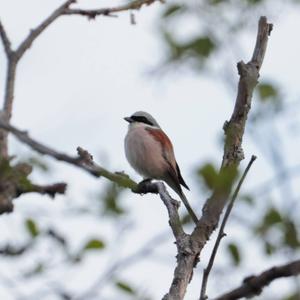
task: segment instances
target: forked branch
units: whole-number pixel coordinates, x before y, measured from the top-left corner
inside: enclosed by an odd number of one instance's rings
[[[221,166],[221,171],[229,167],[237,168],[240,162],[244,157],[242,147],[242,141],[245,129],[246,122],[251,105],[253,91],[258,81],[260,68],[263,62],[269,35],[272,29],[272,24],[267,23],[267,17],[261,17],[259,21],[258,28],[257,39],[252,58],[246,65],[243,61],[238,63],[238,70],[240,77],[238,87],[238,91],[233,112],[230,121],[225,123],[224,127],[225,135],[225,141],[223,158]],[[184,298],[185,293],[193,272],[193,268],[197,265],[198,260],[202,250],[212,233],[217,227],[221,214],[231,193],[230,189],[223,191],[215,189],[210,197],[206,202],[203,208],[203,213],[196,227],[191,235],[191,244],[193,245],[191,253],[180,258],[177,262],[172,283],[168,293],[164,298],[166,300],[180,300]]]

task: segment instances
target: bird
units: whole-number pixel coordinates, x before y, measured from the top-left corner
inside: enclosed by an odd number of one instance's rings
[[[144,180],[150,180],[154,179],[163,181],[177,193],[194,222],[197,223],[198,219],[190,205],[185,195],[182,190],[182,186],[189,190],[189,188],[182,177],[180,169],[176,161],[172,143],[153,116],[146,112],[142,111],[137,111],[129,117],[123,119],[129,123],[127,135],[126,135],[124,144],[126,157],[129,163],[137,173],[143,176]]]

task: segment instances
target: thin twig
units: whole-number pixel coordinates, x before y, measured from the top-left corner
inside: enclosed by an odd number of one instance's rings
[[[286,277],[295,276],[300,274],[300,260],[297,260],[290,263],[284,265],[278,266],[273,267],[265,271],[258,275],[254,276],[250,276],[244,279],[242,285],[233,290],[214,299],[216,300],[236,300],[236,299],[252,297],[258,295],[262,292],[263,288],[270,284],[274,280],[280,278]]]
[[[11,43],[6,32],[2,23],[0,19],[0,35],[4,48],[7,58],[8,56],[8,59],[12,51],[11,48]]]
[[[152,254],[155,249],[163,242],[167,239],[169,235],[165,233],[162,233],[146,242],[140,249],[124,258],[118,260],[111,264],[87,289],[80,295],[74,297],[74,300],[84,300],[89,299],[96,296],[97,290],[101,289],[116,273],[119,269],[123,270],[137,263],[142,259]]]
[[[160,0],[136,0],[126,4],[114,7],[105,8],[88,10],[82,9],[71,9],[69,8],[65,10],[64,14],[69,15],[79,15],[87,17],[89,19],[93,19],[97,17],[98,16],[112,16],[113,13],[116,13],[131,10],[136,10],[140,9],[143,5],[148,5],[148,6],[157,1],[162,1]]]
[[[212,253],[207,266],[204,270],[203,273],[202,285],[201,286],[200,300],[204,300],[208,298],[206,295],[206,289],[209,275],[214,263],[215,257],[222,238],[225,236],[224,229],[227,221],[232,210],[234,204],[245,178],[253,163],[256,159],[256,156],[252,155],[252,156],[240,180],[239,181],[237,186],[228,205],[222,222],[220,227]]]

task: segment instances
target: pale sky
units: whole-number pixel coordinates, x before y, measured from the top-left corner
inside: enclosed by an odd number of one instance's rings
[[[137,26],[131,26],[128,13],[119,14],[119,18],[99,18],[95,21],[88,21],[80,17],[63,17],[44,32],[25,55],[18,67],[14,108],[12,123],[20,128],[28,130],[33,137],[52,147],[75,155],[77,145],[88,149],[101,164],[113,171],[124,171],[137,180],[141,178],[131,169],[124,156],[123,141],[128,126],[122,118],[138,110],[145,110],[154,115],[173,142],[177,159],[191,191],[186,193],[199,215],[206,195],[201,194],[194,174],[195,168],[208,160],[221,162],[222,152],[219,146],[219,139],[224,121],[229,119],[235,94],[219,81],[202,74],[195,74],[184,69],[174,70],[164,76],[152,76],[148,74],[164,59],[162,45],[157,36],[158,29],[155,25],[162,6],[158,3],[136,13]],[[65,181],[69,183],[68,195],[52,201],[45,196],[28,195],[15,202],[15,213],[0,217],[0,226],[4,228],[1,241],[13,240],[17,236],[22,240],[20,225],[23,216],[37,216],[41,227],[55,223],[57,228],[70,236],[88,237],[98,235],[104,239],[113,241],[117,234],[109,221],[100,222],[90,218],[79,224],[73,216],[64,216],[70,201],[85,202],[106,183],[105,179],[97,180],[77,169],[60,162],[50,160],[55,171],[47,177],[41,177],[38,172],[34,177],[43,182]],[[167,292],[173,273],[175,249],[167,221],[166,209],[156,195],[142,196],[134,195],[127,191],[124,204],[130,211],[131,227],[115,255],[122,257],[137,250],[150,238],[162,232],[169,232],[171,238],[155,251],[155,260],[150,259],[125,270],[124,277],[149,292],[153,299],[158,299]],[[300,26],[299,11],[285,8],[283,15],[273,14],[270,21],[275,23],[261,74],[261,79],[275,79],[283,88],[285,101],[299,101],[299,41],[296,37]],[[0,0],[0,17],[14,45],[22,40],[30,28],[34,27],[62,1],[16,0]],[[54,274],[54,278],[68,276],[67,286],[83,292],[93,281],[95,277],[111,261],[111,252],[104,255],[90,255],[82,271],[72,269]],[[244,150],[246,159],[242,164],[243,169],[253,153],[259,157],[249,174],[243,188],[247,190],[271,178],[275,174],[268,159],[247,134],[244,139]],[[285,136],[280,147],[284,147],[288,167],[299,164],[299,135],[292,138],[286,134],[291,122],[283,117],[276,124],[278,131]],[[242,57],[235,56],[228,74],[234,74],[236,61],[249,60],[254,44],[256,27],[241,37]],[[240,283],[244,275],[261,270],[271,265],[258,259],[257,263],[245,263],[246,273],[227,280],[233,286]],[[192,283],[189,287],[186,300],[194,300],[199,294],[202,265],[200,261]],[[5,58],[1,48],[0,55],[0,96],[3,97],[5,66]],[[27,148],[12,139],[11,148],[14,153],[28,153]],[[244,239],[242,230],[232,226],[228,234],[239,239]],[[104,6],[113,1],[91,1],[89,3]],[[253,240],[246,239],[253,258],[258,250],[250,248]],[[224,265],[229,257],[220,254],[219,265]],[[0,299],[14,300],[4,293],[2,297],[0,287]],[[211,284],[209,291],[212,296],[222,291],[214,291]],[[75,250],[81,240],[76,238],[73,243]],[[285,258],[279,257],[273,263],[283,263]],[[294,192],[299,194],[299,188],[294,181]],[[204,258],[209,253],[210,245],[204,252]],[[45,253],[50,250],[45,246],[40,253]],[[109,289],[102,295],[111,295]],[[57,300],[50,296],[42,299]],[[1,269],[6,263],[0,261]],[[18,274],[18,268],[11,273]],[[237,74],[233,80],[237,82]]]

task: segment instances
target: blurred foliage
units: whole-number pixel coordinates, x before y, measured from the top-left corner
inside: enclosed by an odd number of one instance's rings
[[[239,265],[241,261],[241,257],[239,248],[237,243],[229,243],[227,246],[228,253],[229,253],[232,260],[235,266],[237,266]]]
[[[120,196],[122,192],[125,189],[118,187],[115,183],[109,182],[108,182],[105,187],[104,192],[100,194],[99,200],[101,201],[103,212],[103,214],[113,216],[111,217],[120,216],[126,213],[125,209],[121,207],[120,200]]]
[[[39,230],[34,220],[32,219],[28,219],[25,221],[25,225],[28,232],[30,233],[31,237],[35,238],[39,233]]]
[[[205,71],[226,83],[230,78],[234,78],[225,62],[229,62],[231,68],[237,62],[237,51],[243,51],[239,42],[244,34],[250,29],[255,33],[258,19],[261,12],[271,14],[276,5],[282,5],[282,0],[202,0],[196,1],[188,0],[186,1],[167,1],[161,8],[161,13],[157,24],[159,37],[163,44],[165,56],[161,64],[162,69],[171,70],[180,66],[199,73]],[[53,282],[52,274],[61,269],[81,274],[81,269],[90,253],[103,257],[106,252],[113,252],[114,247],[118,249],[122,246],[117,238],[116,246],[109,238],[110,233],[102,237],[102,231],[88,240],[75,234],[70,237],[63,229],[68,226],[68,214],[64,212],[65,221],[59,224],[63,227],[59,231],[54,221],[48,225],[42,222],[44,216],[24,214],[20,232],[24,230],[29,234],[14,238],[14,242],[8,241],[0,246],[0,260],[9,263],[7,257],[22,266],[17,277],[29,277],[41,286],[42,294],[48,294],[49,290],[44,290],[45,282],[49,277]],[[300,245],[300,220],[282,204],[277,206],[269,199],[269,193],[263,198],[248,190],[247,193],[240,195],[236,205],[247,204],[246,209],[238,210],[238,217],[248,220],[239,224],[247,237],[257,237],[257,244],[245,245],[234,238],[224,244],[226,253],[235,269],[239,269],[249,257],[242,249],[261,246],[263,259],[273,258],[279,254],[294,256],[299,255]],[[94,217],[97,225],[102,229],[103,216],[108,216],[115,232],[119,232],[121,221],[130,215],[122,202],[123,190],[108,181],[94,200],[84,202],[84,206],[77,206],[72,201],[68,213],[73,210],[78,228]],[[249,121],[259,133],[261,123],[280,115],[285,105],[281,86],[271,78],[259,83],[255,93],[255,97]],[[228,169],[220,174],[216,163],[206,162],[197,169],[197,178],[206,192],[216,188],[223,190],[232,187],[239,175],[237,169]],[[118,273],[116,269],[106,284],[118,294],[123,294],[118,299],[149,299],[130,283],[129,279],[116,280]],[[25,159],[30,165],[46,174],[52,170],[43,158],[34,156]],[[52,292],[60,299],[74,299],[72,292],[56,286]],[[9,162],[2,162],[0,167],[5,175],[15,177]],[[283,300],[299,300],[299,293],[291,290]],[[192,222],[188,214],[181,217],[184,224]],[[299,4],[299,0],[289,0],[284,5]],[[97,266],[99,273],[107,271],[102,265]],[[33,263],[25,266],[25,257],[31,259]],[[97,286],[94,291],[87,291],[101,294],[101,289]],[[13,292],[17,289],[8,285],[7,289]],[[238,53],[238,59],[246,57],[242,53]],[[39,251],[45,244],[47,251]],[[226,233],[231,236],[230,226]],[[77,252],[74,243],[79,244]],[[17,283],[27,285],[26,281]],[[50,251],[51,260],[47,255]],[[88,279],[94,282],[94,277]],[[33,296],[29,299],[37,299]],[[228,270],[226,265],[226,275]]]
[[[96,239],[91,239],[91,240],[87,242],[83,248],[83,251],[90,250],[100,250],[105,248],[105,244],[102,240]]]
[[[211,163],[206,163],[198,169],[198,174],[203,181],[206,187],[210,190],[217,190],[221,192],[229,190],[231,190],[232,186],[237,178],[239,173],[237,168],[235,167],[230,167],[222,169],[221,171],[217,170],[215,166]]]
[[[41,171],[45,173],[47,173],[51,171],[51,168],[49,164],[44,161],[41,156],[31,156],[24,160],[29,163],[28,164],[33,166],[35,169],[39,169]]]
[[[132,288],[129,284],[122,281],[117,281],[115,284],[117,288],[125,292],[126,293],[133,295],[137,294],[136,293],[133,287]]]

